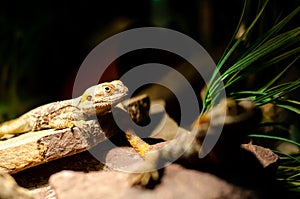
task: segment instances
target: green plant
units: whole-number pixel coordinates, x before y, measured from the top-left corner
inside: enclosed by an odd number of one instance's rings
[[[247,11],[249,1],[246,0],[242,12],[237,28],[224,54],[218,63],[217,68],[214,72],[208,85],[203,100],[202,114],[206,112],[216,103],[220,93],[225,88],[227,92],[227,96],[239,100],[247,98],[253,100],[256,105],[259,106],[270,103],[296,113],[300,115],[300,102],[288,97],[289,93],[300,88],[300,78],[289,82],[282,83],[278,83],[285,73],[293,66],[299,64],[300,52],[300,27],[289,28],[288,25],[291,20],[300,14],[300,7],[298,7],[285,17],[279,21],[267,31],[257,38],[247,41],[266,9],[269,2],[270,1],[266,0],[257,6],[259,7],[257,14],[253,20],[238,39],[235,39],[236,34],[245,20],[245,14]],[[300,192],[300,156],[291,156],[274,150],[280,157],[281,159],[277,174],[277,180],[283,183],[289,190]],[[257,73],[272,69],[273,66],[279,67],[280,72],[263,84],[251,90],[244,89],[238,90],[234,89],[236,85],[250,76]],[[249,136],[253,139],[267,139],[278,140],[291,143],[300,147],[300,143],[291,139],[272,135],[264,135],[256,133]],[[264,124],[274,126],[279,124],[272,123]],[[243,46],[242,50],[237,47]],[[218,76],[219,70],[222,73]]]
[[[272,86],[290,67],[298,61],[300,50],[300,27],[277,34],[279,32],[283,29],[288,22],[300,12],[300,7],[298,7],[290,14],[275,25],[272,28],[259,38],[235,58],[235,62],[225,68],[225,64],[236,50],[241,43],[249,34],[265,9],[268,2],[266,0],[256,17],[250,25],[244,32],[242,36],[236,41],[234,36],[230,42],[227,49],[217,65],[217,68],[208,85],[203,101],[203,112],[209,109],[215,102],[221,89],[226,89],[253,74],[255,74],[272,66],[296,55],[296,58],[293,59],[288,66],[283,66],[283,70],[275,78],[259,89],[252,91],[242,91],[229,93],[229,96],[238,99],[246,97],[251,98],[258,105],[262,105],[271,102],[283,107],[288,108],[285,103],[299,104],[298,102],[291,100],[283,99],[282,97],[289,92],[294,90],[300,87],[300,78],[293,82],[284,83],[280,85]],[[245,1],[245,5],[235,35],[242,23],[245,12],[247,1]],[[222,70],[224,70],[221,75],[217,79],[217,73]],[[294,111],[299,113],[299,109],[291,108]],[[224,82],[224,87],[220,87],[221,82]]]

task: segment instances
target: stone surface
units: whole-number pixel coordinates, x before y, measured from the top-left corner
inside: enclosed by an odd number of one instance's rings
[[[70,170],[86,172],[93,171],[98,171],[103,169],[103,164],[89,153],[88,150],[80,153],[55,160],[48,162],[44,164],[38,165],[19,172],[12,175],[20,186],[30,189],[42,188],[47,186],[49,177],[53,174],[59,172],[63,170]]]
[[[103,164],[93,156],[87,151],[83,152],[55,160],[24,170],[12,175],[20,186],[30,189],[33,193],[41,198],[48,199],[55,199],[55,194],[52,188],[49,186],[48,181],[50,176],[63,170],[68,170],[79,171],[83,172],[98,171],[103,169]]]
[[[269,149],[260,146],[249,144],[242,144],[241,147],[246,150],[252,153],[256,158],[259,162],[263,168],[266,168],[271,166],[275,164],[279,161],[279,157]]]
[[[257,194],[253,191],[238,187],[219,178],[212,174],[193,170],[186,169],[176,164],[174,164],[165,168],[164,177],[159,185],[155,186],[154,189],[148,189],[137,186],[131,187],[129,175],[125,173],[115,171],[83,173],[68,171],[64,171],[51,176],[50,181],[50,185],[54,188],[56,196],[61,199],[70,198],[74,199],[85,198],[103,199],[107,198],[114,199],[139,198],[148,199],[159,198],[170,199],[185,198],[194,199],[227,198],[235,199],[242,198],[258,198]]]
[[[15,181],[9,174],[5,173],[0,173],[0,198],[3,199],[37,199],[38,197],[31,193],[30,192],[30,191],[19,186],[17,184]]]
[[[255,162],[259,162],[256,157],[246,160],[244,159],[240,160],[240,164],[232,162],[233,167],[230,171],[220,168],[217,170],[228,174],[225,178],[213,173],[183,168],[177,164],[170,165],[164,171],[161,182],[153,189],[145,189],[141,187],[131,187],[129,175],[125,172],[112,171],[110,168],[105,171],[101,171],[102,167],[100,162],[87,152],[83,152],[67,157],[63,158],[25,170],[13,175],[17,180],[18,184],[34,190],[34,194],[46,199],[63,198],[150,198],[154,197],[175,198],[181,198],[185,196],[192,198],[264,198],[252,189],[257,190],[262,189],[260,184],[266,184],[266,187],[271,186],[268,179],[252,166]],[[119,170],[125,170],[143,161],[139,155],[130,147],[116,147],[107,151],[102,151],[106,157],[106,161],[107,165]],[[258,154],[261,159],[270,160],[274,155],[270,150],[261,147],[251,145],[247,151],[251,154]],[[266,173],[270,166],[274,164],[274,160],[265,165],[264,169],[261,165],[262,173]],[[162,147],[169,142],[162,142],[151,146],[155,149]],[[250,177],[252,181],[250,189],[243,186],[248,183]],[[48,178],[52,174],[50,181],[51,187],[47,185]],[[73,170],[82,172],[61,171],[64,169]],[[234,180],[236,184],[228,183]],[[39,186],[33,182],[40,182]],[[251,165],[246,168],[245,165]],[[101,142],[98,146],[103,145]],[[248,144],[243,147],[247,148]],[[241,171],[237,172],[238,168]],[[60,174],[66,172],[67,174]],[[253,153],[251,151],[257,151]]]
[[[140,164],[143,160],[131,147],[117,147],[107,152],[106,159],[106,164],[110,167],[104,171],[100,171],[87,173],[68,171],[63,171],[53,175],[50,178],[50,184],[58,198],[110,198],[114,199],[121,198],[170,198],[174,199],[181,198],[231,198],[273,198],[270,194],[272,189],[271,183],[272,179],[265,179],[266,176],[260,174],[263,172],[268,172],[269,168],[277,162],[277,156],[271,151],[262,147],[244,144],[242,148],[247,153],[253,154],[254,159],[242,157],[236,158],[237,162],[232,162],[230,168],[222,168],[218,167],[216,172],[205,170],[205,171],[186,168],[174,163],[169,165],[165,168],[160,182],[155,185],[151,189],[138,186],[131,187],[132,175],[129,175],[130,171]],[[153,145],[154,150],[162,147],[169,142],[164,142]],[[253,165],[260,164],[261,168],[253,167],[246,167],[246,165]]]

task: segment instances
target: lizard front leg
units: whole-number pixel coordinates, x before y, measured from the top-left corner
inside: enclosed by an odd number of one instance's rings
[[[157,169],[160,153],[156,150],[151,150],[152,148],[150,145],[145,142],[131,130],[129,130],[125,132],[127,139],[131,145],[135,150],[142,158],[144,161],[140,167],[136,170],[134,174],[130,175],[131,185],[135,185],[139,184],[143,186],[147,186],[149,184],[150,180],[157,181],[158,181],[160,177],[159,173]]]
[[[179,158],[182,154],[189,156],[190,154],[195,152],[193,147],[190,148],[190,146],[193,142],[195,135],[191,133],[189,134],[181,134],[173,140],[168,141],[167,145],[159,149],[152,149],[152,147],[144,141],[132,131],[128,130],[130,131],[126,131],[126,135],[127,139],[131,145],[139,155],[143,158],[144,162],[136,171],[136,173],[131,175],[132,182],[131,180],[132,185],[136,185],[139,184],[143,186],[147,186],[151,180],[155,182],[159,181],[161,177],[161,173],[159,173],[158,169],[163,168],[166,164],[171,162]]]
[[[56,116],[49,120],[49,124],[50,128],[57,129],[71,128],[74,127],[85,128],[87,127],[86,122],[86,117],[83,112],[77,111],[79,112],[67,112]]]

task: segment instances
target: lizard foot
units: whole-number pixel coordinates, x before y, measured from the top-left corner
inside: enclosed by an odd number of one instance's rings
[[[49,124],[51,127],[51,128],[55,129],[59,129],[70,128],[77,127],[83,129],[88,127],[88,126],[85,121],[81,120],[80,121],[66,120],[53,120],[49,122]]]
[[[81,120],[82,121],[68,121],[67,123],[67,127],[70,128],[77,127],[81,129],[84,129],[88,127],[88,126],[85,121]]]
[[[142,185],[143,187],[147,187],[145,186],[149,185],[150,181],[154,181],[157,182],[160,178],[159,172],[156,170],[154,171],[141,173],[131,174],[130,177],[130,184],[133,186],[138,185]]]

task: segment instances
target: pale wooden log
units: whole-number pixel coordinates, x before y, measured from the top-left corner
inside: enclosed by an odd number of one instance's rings
[[[0,142],[0,172],[6,172],[12,174],[30,167],[37,165],[56,159],[74,154],[88,149],[106,139],[105,133],[101,130],[97,121],[92,120],[87,122],[88,126],[85,130],[76,127],[59,130],[52,130],[54,129],[32,132],[26,133],[8,140]]]
[[[0,172],[6,172],[10,174],[13,174],[28,168],[57,159],[68,156],[87,150],[105,140],[115,134],[121,132],[121,131],[116,124],[111,113],[109,113],[97,119],[86,121],[87,125],[85,129],[76,127],[57,130],[52,129],[25,133],[16,137],[4,141],[0,141]],[[148,96],[132,98],[127,105],[128,112],[132,112],[131,108],[140,113],[138,114],[130,114],[131,118],[136,122],[137,122],[148,117],[148,111],[150,106],[150,102]],[[124,109],[116,108],[119,114],[129,114]],[[142,114],[146,116],[141,116]]]

